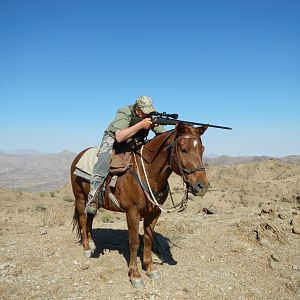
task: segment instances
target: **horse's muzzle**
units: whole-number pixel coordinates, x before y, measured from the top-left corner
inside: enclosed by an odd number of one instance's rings
[[[199,182],[198,182],[194,184],[190,184],[189,187],[189,191],[195,196],[202,196],[207,192],[207,188],[209,188],[203,184],[205,183]]]

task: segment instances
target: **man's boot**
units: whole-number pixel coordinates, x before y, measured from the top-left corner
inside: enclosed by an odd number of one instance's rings
[[[92,177],[90,184],[90,192],[89,192],[87,204],[86,209],[86,213],[89,214],[96,215],[98,208],[102,203],[102,199],[100,199],[101,195],[101,190],[103,182],[104,181],[103,178],[96,175]],[[99,204],[99,199],[101,203]]]

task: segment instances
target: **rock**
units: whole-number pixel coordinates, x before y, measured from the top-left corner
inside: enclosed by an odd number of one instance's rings
[[[278,262],[280,261],[277,255],[276,254],[272,254],[271,257],[273,261]]]
[[[76,267],[77,266],[81,264],[77,261],[75,260],[74,259],[73,263]]]
[[[300,235],[300,215],[295,215],[292,220],[291,223],[292,227],[293,225],[292,232],[299,235]]]
[[[12,270],[11,275],[16,277],[22,274],[23,272],[22,268],[18,267],[16,268],[15,268]]]
[[[249,289],[249,293],[250,292],[254,295],[260,297],[261,297],[261,296],[263,293],[261,289],[254,287],[253,287]]]
[[[55,253],[56,252],[52,251],[45,254],[49,257],[54,255]]]
[[[268,259],[269,265],[269,267],[273,270],[277,269],[276,268],[276,262],[271,258]]]
[[[202,212],[209,215],[214,214],[213,209],[204,208],[203,207]]]
[[[273,210],[271,206],[269,205],[265,205],[264,207],[263,205],[261,212],[265,214],[268,214],[273,213]]]
[[[40,235],[46,235],[47,234],[47,230],[43,228],[42,230],[41,228]]]
[[[9,263],[5,263],[0,265],[0,270],[2,270],[6,269],[12,265]]]
[[[89,262],[86,262],[82,264],[80,268],[82,269],[80,270],[85,270],[89,268]]]

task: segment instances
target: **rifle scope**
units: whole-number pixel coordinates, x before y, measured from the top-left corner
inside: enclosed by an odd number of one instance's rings
[[[165,118],[178,119],[178,114],[174,113],[175,114],[169,114],[165,112],[161,112],[163,113],[159,112],[156,111],[150,114],[153,116],[156,116],[161,118]]]

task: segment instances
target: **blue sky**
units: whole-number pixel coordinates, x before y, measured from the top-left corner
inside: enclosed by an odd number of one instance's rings
[[[87,147],[99,144],[103,131],[114,116],[117,108],[133,103],[139,95],[151,95],[158,111],[177,112],[181,119],[199,122],[217,124],[234,127],[232,131],[209,129],[202,138],[209,154],[282,156],[300,153],[300,127],[299,122],[300,98],[300,1],[295,0],[169,1],[129,1],[78,1],[56,0],[30,1],[0,0],[0,150],[35,149],[44,152],[59,152],[66,149],[77,153]]]

